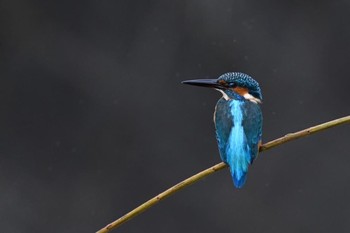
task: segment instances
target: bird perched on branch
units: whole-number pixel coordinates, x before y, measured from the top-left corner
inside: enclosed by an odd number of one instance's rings
[[[184,81],[181,83],[192,85],[212,88],[222,93],[222,98],[220,98],[216,105],[214,115],[214,119],[216,131],[216,136],[221,159],[229,166],[231,174],[234,184],[237,188],[241,188],[245,183],[249,165],[252,164],[258,153],[261,144],[262,132],[262,114],[260,106],[262,102],[262,95],[258,82],[248,75],[240,72],[232,72],[221,75],[218,79],[201,79]]]

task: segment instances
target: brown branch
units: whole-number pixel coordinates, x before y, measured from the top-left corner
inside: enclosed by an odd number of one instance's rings
[[[186,187],[215,172],[223,169],[228,166],[225,163],[221,162],[186,179],[168,189],[142,204],[133,210],[111,223],[96,232],[99,233],[106,233],[113,229],[118,227],[122,224],[138,215],[154,205],[178,191]],[[315,126],[293,133],[288,134],[280,138],[274,140],[262,145],[260,148],[260,152],[268,150],[272,148],[293,140],[307,136],[326,129],[350,122],[350,115],[345,117],[341,118],[331,121]]]

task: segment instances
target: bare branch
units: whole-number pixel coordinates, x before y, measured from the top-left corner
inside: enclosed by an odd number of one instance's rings
[[[106,233],[119,226],[125,222],[133,218],[159,202],[180,190],[210,175],[215,172],[223,169],[228,166],[225,163],[221,162],[186,179],[168,189],[149,200],[144,203],[118,219],[104,227],[95,233]],[[262,145],[260,148],[260,152],[265,151],[290,141],[310,135],[332,127],[350,122],[350,115],[345,117],[341,118],[318,125],[299,131],[294,133],[290,133],[280,138],[274,140]]]

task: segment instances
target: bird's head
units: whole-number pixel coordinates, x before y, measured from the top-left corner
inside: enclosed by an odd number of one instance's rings
[[[207,87],[213,88],[221,92],[226,100],[232,99],[243,100],[247,100],[256,103],[261,103],[262,99],[261,89],[257,81],[256,82],[253,78],[246,74],[238,72],[229,72],[231,73],[226,73],[222,75],[217,79],[204,79],[188,80],[181,82],[184,84],[194,85],[198,86]]]

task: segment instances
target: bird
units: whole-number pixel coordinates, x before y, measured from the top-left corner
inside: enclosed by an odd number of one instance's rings
[[[235,188],[242,188],[246,181],[248,168],[257,157],[262,141],[262,128],[263,118],[260,105],[262,104],[262,95],[259,83],[250,76],[244,73],[238,72],[230,72],[221,75],[216,79],[199,79],[182,81],[182,83],[197,86],[211,88],[221,92],[222,96],[218,101],[215,107],[214,118],[216,137],[221,160],[229,166]]]

